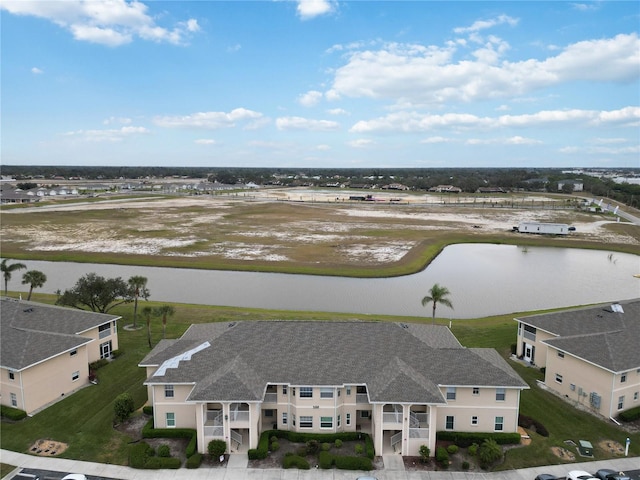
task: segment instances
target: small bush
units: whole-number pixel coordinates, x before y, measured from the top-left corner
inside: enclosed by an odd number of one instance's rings
[[[11,420],[18,421],[22,419],[28,417],[25,411],[15,408],[3,405],[0,408],[0,414],[1,416]]]
[[[343,441],[339,439],[336,439],[334,442],[335,447],[337,448],[341,448],[343,444]]]
[[[316,440],[310,440],[306,442],[306,450],[307,454],[312,455],[314,455],[318,453],[320,448],[319,442]]]
[[[436,460],[442,467],[447,468],[448,468],[449,464],[449,455],[447,451],[444,447],[437,447],[436,452]]]
[[[270,443],[277,442],[278,438],[278,437],[274,435],[270,437]]]
[[[334,456],[334,461],[335,465],[338,469],[349,470],[361,470],[368,471],[374,469],[370,458],[364,457],[338,456]]]
[[[426,445],[421,445],[419,449],[419,454],[423,463],[429,463],[430,459],[430,448]]]
[[[222,440],[211,440],[208,445],[208,454],[217,459],[218,458],[225,453],[227,446],[226,442]]]
[[[153,406],[149,405],[145,405],[142,409],[143,413],[147,415],[153,415]]]
[[[283,468],[287,469],[290,468],[296,468],[304,470],[310,469],[310,465],[308,461],[304,458],[298,455],[291,455],[289,456],[285,456],[283,460]]]
[[[474,456],[476,457],[479,446],[478,444],[474,443],[468,447],[468,451],[469,455]]]
[[[519,414],[518,419],[518,424],[521,428],[530,429],[534,431],[542,436],[547,437],[549,436],[549,432],[543,424],[536,420],[532,418],[525,415]]]
[[[362,444],[356,444],[354,448],[356,455],[362,455],[364,452],[364,448]]]
[[[329,451],[331,447],[331,444],[324,442],[321,446],[322,451]]]
[[[199,468],[201,464],[202,460],[202,455],[199,453],[195,453],[190,456],[187,460],[185,465],[187,469],[192,469]]]
[[[622,412],[619,415],[620,419],[624,421],[625,422],[630,422],[635,420],[640,419],[640,405],[639,407],[635,407]]]
[[[494,439],[486,439],[480,446],[478,450],[478,457],[480,461],[482,467],[486,467],[490,465],[502,457],[502,449]]]
[[[452,444],[447,447],[447,452],[451,455],[455,454],[458,452],[459,448],[457,445],[453,444]]]
[[[178,469],[181,465],[181,460],[177,458],[155,457],[155,451],[145,442],[141,442],[131,447],[129,453],[129,466],[133,468],[146,469]]]
[[[110,362],[106,359],[100,359],[96,361],[89,364],[89,370],[95,371],[107,365]]]
[[[274,440],[271,444],[270,449],[272,452],[276,452],[279,450],[280,446],[279,442],[275,441]]]
[[[125,392],[117,396],[114,403],[114,412],[116,420],[121,422],[127,419],[135,410],[133,397],[129,393]]]
[[[467,461],[463,461],[461,466],[462,468],[462,470],[469,470],[470,466],[469,462]]]
[[[113,359],[117,358],[122,355],[123,352],[119,349],[118,349],[111,351],[111,358]]]
[[[332,467],[334,463],[334,456],[330,454],[330,453],[326,451],[323,451],[319,453],[318,458],[318,464],[319,468],[324,469],[328,469]]]
[[[167,458],[171,456],[170,453],[170,448],[167,444],[163,444],[158,447],[157,452],[157,456]]]

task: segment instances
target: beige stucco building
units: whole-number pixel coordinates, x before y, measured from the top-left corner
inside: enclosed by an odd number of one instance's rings
[[[199,451],[204,452],[212,439],[226,440],[230,452],[257,447],[260,434],[266,430],[277,429],[325,433],[362,431],[371,435],[377,452],[417,456],[420,445],[427,445],[434,451],[437,430],[492,432],[517,432],[520,391],[529,387],[494,349],[470,349],[462,347],[448,329],[442,326],[375,322],[326,322],[260,321],[192,325],[180,339],[162,341],[139,364],[146,369],[149,404],[153,406],[155,428],[189,427],[197,430]]]
[[[0,301],[1,338],[0,345],[0,404],[23,410],[31,414],[68,395],[89,383],[89,364],[101,358],[108,358],[113,350],[118,349],[117,320],[121,317],[6,298]]]
[[[640,299],[630,301],[518,318],[517,356],[537,367],[545,368],[545,385],[570,402],[583,405],[593,412],[606,418],[615,418],[620,412],[640,405]]]

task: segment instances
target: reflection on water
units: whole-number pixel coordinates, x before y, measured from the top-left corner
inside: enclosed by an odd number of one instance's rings
[[[43,271],[49,280],[40,291],[50,293],[72,287],[80,276],[93,271],[108,278],[120,276],[126,280],[135,274],[147,277],[152,300],[160,301],[292,310],[327,311],[367,314],[382,314],[406,316],[430,316],[430,308],[423,308],[420,301],[435,282],[450,289],[454,311],[439,304],[436,315],[447,318],[473,318],[491,315],[621,300],[640,297],[640,280],[632,276],[640,272],[640,256],[606,251],[540,247],[525,247],[485,244],[461,244],[447,247],[423,272],[408,276],[380,279],[361,279],[320,276],[246,272],[210,271],[203,270],[31,261],[23,261],[28,268]],[[18,290],[18,281],[15,275],[9,289]]]

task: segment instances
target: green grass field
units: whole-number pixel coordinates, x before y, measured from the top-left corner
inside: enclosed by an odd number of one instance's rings
[[[121,327],[132,323],[133,305],[123,305],[110,312],[123,317],[120,323],[119,333],[121,356],[98,371],[99,383],[85,388],[30,418],[17,423],[2,422],[1,448],[24,452],[38,439],[49,439],[68,443],[69,447],[61,457],[115,464],[126,464],[129,439],[113,428],[113,401],[119,393],[130,392],[139,408],[146,400],[146,390],[142,384],[146,374],[137,365],[149,350],[146,338],[146,327],[132,332]],[[521,412],[543,423],[551,434],[548,439],[532,433],[533,442],[530,446],[512,449],[507,452],[506,461],[497,468],[504,469],[563,463],[549,449],[553,446],[564,446],[563,440],[589,439],[595,446],[600,440],[609,439],[623,442],[628,434],[615,426],[572,408],[561,400],[537,387],[536,380],[542,378],[540,370],[512,364],[518,372],[529,384],[532,389],[522,392]],[[168,319],[167,338],[177,338],[192,324],[217,321],[286,319],[335,321],[353,320],[431,322],[430,318],[397,317],[369,315],[365,318],[350,314],[281,311],[175,304],[176,314]],[[516,337],[516,325],[513,314],[472,320],[454,320],[451,330],[465,347],[492,347],[507,356]],[[161,321],[154,319],[151,333],[155,344],[161,337]],[[640,434],[633,434],[630,455],[640,455]],[[53,295],[35,294],[33,300],[51,304],[55,299]],[[596,459],[611,458],[608,452],[595,449]],[[160,303],[143,301],[143,305],[156,306]],[[439,320],[443,325],[449,321]]]

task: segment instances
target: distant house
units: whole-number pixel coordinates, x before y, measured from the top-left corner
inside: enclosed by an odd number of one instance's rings
[[[606,418],[613,418],[623,411],[640,405],[640,299],[628,301],[518,318],[517,356],[533,365],[545,368],[544,384],[563,398]]]
[[[480,187],[477,189],[477,193],[486,194],[492,194],[508,193],[506,192],[508,191],[501,187]]]
[[[399,183],[393,183],[386,185],[382,186],[382,189],[389,190],[393,190],[406,191],[411,189],[407,186]]]
[[[446,193],[461,193],[462,189],[458,187],[456,187],[452,185],[437,185],[439,186],[435,186],[428,189],[429,192]]]
[[[20,409],[31,414],[89,384],[89,364],[101,358],[109,358],[112,351],[118,348],[117,320],[121,317],[5,298],[0,301],[1,312],[0,319],[1,332],[0,347],[0,404]]]
[[[518,227],[518,231],[522,233],[556,235],[567,235],[569,232],[569,225],[565,224],[550,223],[528,222],[521,222]]]
[[[565,185],[572,185],[574,193],[575,192],[579,192],[584,190],[584,186],[583,181],[578,179],[579,180],[562,180],[558,182],[558,187],[557,187],[559,191],[562,190]]]
[[[414,457],[422,444],[435,451],[436,431],[517,432],[520,392],[529,387],[494,349],[463,348],[447,327],[433,325],[373,322],[244,321],[192,325],[180,339],[162,341],[138,364],[146,370],[149,403],[153,406],[155,428],[196,428],[198,448],[203,453],[211,440],[223,440],[231,452],[256,448],[261,432],[273,429],[318,433],[361,432],[371,434],[377,454],[396,452]]]

